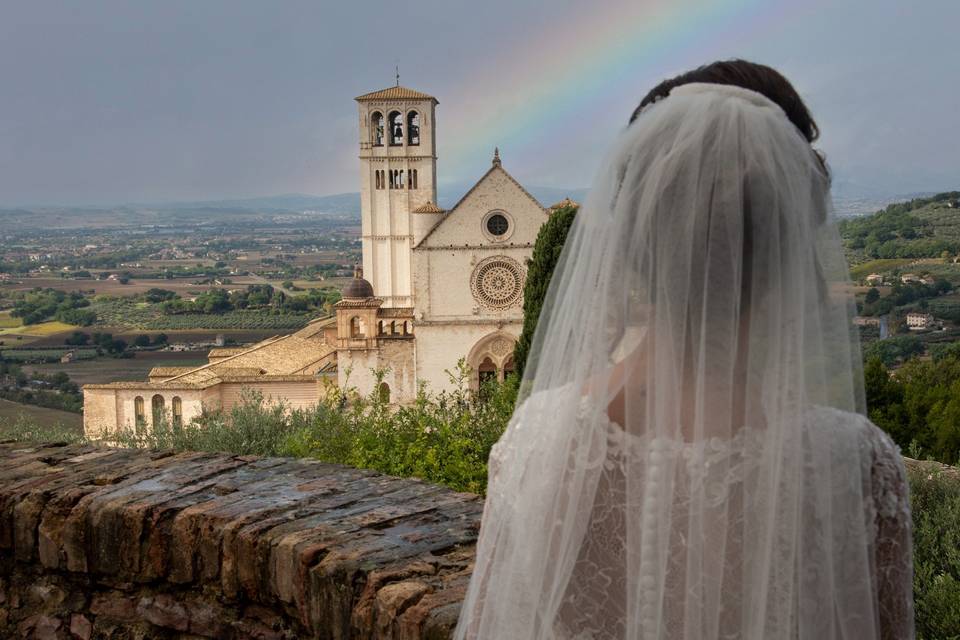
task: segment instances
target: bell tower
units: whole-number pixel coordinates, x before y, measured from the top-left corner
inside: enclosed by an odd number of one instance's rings
[[[357,97],[359,121],[363,272],[371,283],[377,298],[382,299],[384,308],[409,308],[414,306],[412,267],[411,263],[414,231],[411,212],[429,202],[436,202],[436,171],[435,108],[439,101],[430,95],[400,86],[398,80],[398,85]]]

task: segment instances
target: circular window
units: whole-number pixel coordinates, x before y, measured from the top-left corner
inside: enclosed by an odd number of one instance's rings
[[[501,309],[510,307],[517,303],[522,295],[524,272],[517,262],[505,256],[497,256],[485,260],[478,264],[472,275],[471,282],[472,293],[477,301],[490,308]]]
[[[488,217],[486,223],[486,228],[491,235],[498,236],[502,236],[509,230],[509,223],[507,219],[504,215],[497,213]]]

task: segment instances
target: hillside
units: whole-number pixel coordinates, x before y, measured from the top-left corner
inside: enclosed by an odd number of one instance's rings
[[[960,253],[960,191],[952,191],[892,204],[871,215],[846,219],[840,222],[840,232],[850,263],[854,265],[874,260],[910,260],[953,257]]]

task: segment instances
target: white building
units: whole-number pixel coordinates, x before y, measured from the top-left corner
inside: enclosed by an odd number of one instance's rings
[[[435,392],[451,388],[450,375],[462,358],[471,369],[470,387],[487,378],[501,379],[513,369],[512,350],[522,326],[522,298],[526,268],[537,234],[553,208],[545,209],[503,167],[496,150],[490,168],[449,212],[436,204],[436,98],[420,92],[397,86],[358,97],[363,266],[343,290],[343,299],[335,305],[336,318],[316,320],[298,332],[242,348],[214,348],[205,366],[184,368],[156,367],[144,382],[118,382],[84,386],[84,427],[90,437],[100,437],[124,426],[190,422],[204,407],[229,409],[242,401],[244,391],[254,390],[270,401],[282,402],[293,409],[315,404],[324,392],[326,381],[335,377],[340,387],[353,387],[365,395],[376,391],[398,404],[413,400],[421,384]]]
[[[344,291],[344,300],[336,306],[339,332],[338,381],[368,392],[376,382],[371,370],[385,370],[384,392],[400,403],[413,398],[421,382],[436,391],[450,387],[448,372],[454,370],[462,357],[473,370],[472,386],[488,376],[500,379],[513,368],[512,350],[522,324],[522,297],[527,261],[540,228],[550,213],[504,169],[496,150],[490,168],[449,212],[436,206],[436,98],[398,86],[358,97],[360,141],[363,272],[369,282]]]
[[[907,325],[910,330],[925,330],[933,327],[935,322],[934,318],[930,313],[911,312],[906,315],[906,321]]]

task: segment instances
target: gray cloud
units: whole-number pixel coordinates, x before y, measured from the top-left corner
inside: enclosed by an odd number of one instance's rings
[[[487,68],[495,52],[581,16],[596,4],[584,0],[518,3],[513,0],[407,2],[255,2],[251,0],[137,2],[91,1],[80,3],[35,1],[5,5],[0,18],[0,203],[84,203],[237,197],[294,192],[331,193],[356,190],[355,95],[391,84],[394,64],[400,64],[403,83],[439,96],[440,181],[474,178],[488,165],[489,157],[443,164],[461,142],[444,136],[444,129],[471,130],[457,118],[477,101],[495,115],[504,105],[482,104],[497,76]],[[527,184],[576,187],[588,185],[596,165],[640,95],[660,77],[718,57],[743,56],[778,66],[799,86],[823,128],[823,146],[839,178],[897,192],[959,187],[960,89],[954,79],[960,44],[956,35],[960,6],[952,0],[905,3],[893,0],[810,2],[803,13],[786,11],[791,3],[756,5],[767,17],[758,21],[743,13],[689,47],[669,47],[655,61],[638,61],[636,76],[590,100],[585,107],[543,119],[542,128],[518,141],[500,139],[496,126],[470,133],[505,148],[506,166]],[[604,3],[607,11],[635,0]]]

